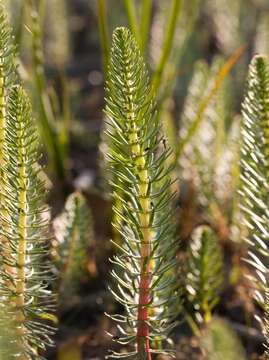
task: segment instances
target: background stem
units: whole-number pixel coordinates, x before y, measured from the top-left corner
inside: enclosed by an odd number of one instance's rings
[[[167,30],[165,31],[166,35],[164,39],[162,50],[159,62],[154,73],[152,80],[152,89],[153,93],[156,93],[160,85],[163,73],[165,69],[166,64],[171,51],[177,22],[178,17],[181,4],[181,0],[173,0],[171,7],[170,14],[170,16],[168,20]]]

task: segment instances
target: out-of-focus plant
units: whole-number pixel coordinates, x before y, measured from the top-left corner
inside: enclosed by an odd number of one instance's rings
[[[259,20],[257,28],[255,43],[255,53],[269,55],[269,11],[265,12],[262,12],[259,17]]]
[[[180,15],[175,25],[174,37],[171,41],[171,49],[170,54],[167,58],[166,64],[163,72],[162,79],[158,92],[158,107],[161,111],[165,106],[166,100],[171,101],[171,96],[175,89],[181,70],[181,62],[193,33],[194,28],[199,15],[200,5],[200,0],[195,0],[189,1],[183,0],[181,4]],[[153,18],[152,27],[150,47],[150,62],[153,69],[157,68],[158,60],[161,56],[162,48],[162,44],[163,44],[166,32],[166,25],[167,19],[171,10],[167,6],[167,4],[159,0],[156,4],[156,13]]]
[[[219,293],[223,284],[223,265],[222,252],[218,242],[218,238],[212,229],[206,226],[200,226],[194,230],[188,252],[186,283],[186,287],[188,294],[188,299],[195,313],[195,321],[201,324],[204,324],[210,322],[212,315],[212,311],[219,301]]]
[[[198,191],[200,202],[205,206],[209,206],[214,194],[214,186],[213,181],[215,168],[220,156],[225,134],[224,130],[225,124],[225,119],[227,116],[226,103],[227,101],[223,91],[216,99],[212,99],[209,105],[202,116],[200,126],[187,144],[183,153],[180,159],[180,163],[183,173],[183,178],[188,179],[193,181]],[[216,59],[210,69],[206,63],[201,61],[196,64],[193,79],[189,87],[188,93],[182,115],[179,138],[182,139],[187,136],[189,130],[195,120],[197,113],[197,105],[205,93],[209,93],[217,73],[221,67],[222,63],[222,59]]]
[[[3,156],[4,160],[3,171],[5,175],[4,183],[1,189],[1,196],[4,200],[0,213],[2,242],[0,247],[1,255],[1,280],[0,284],[1,304],[5,308],[7,317],[15,336],[9,340],[14,351],[11,358],[32,359],[40,359],[40,351],[44,350],[47,345],[52,345],[51,337],[55,330],[47,321],[53,321],[54,317],[51,313],[53,305],[53,299],[49,289],[50,273],[50,264],[45,260],[48,253],[49,227],[49,211],[44,202],[44,184],[40,177],[40,168],[37,162],[39,158],[37,138],[37,134],[32,122],[31,110],[28,98],[21,86],[14,86],[9,94],[5,131],[5,136],[3,144]]]
[[[211,322],[204,331],[201,340],[201,346],[204,350],[206,355],[206,359],[211,360],[220,360],[224,359],[235,360],[246,360],[246,355],[242,345],[236,333],[229,324],[229,323],[222,319],[217,318],[213,318]]]
[[[244,48],[240,48],[225,62],[219,57],[215,59],[210,67],[203,61],[197,62],[192,80],[190,84],[181,117],[178,143],[176,147],[177,155],[181,177],[189,190],[198,201],[193,207],[194,212],[201,208],[203,219],[212,223],[226,238],[230,231],[229,226],[238,214],[235,201],[239,183],[239,170],[237,165],[239,156],[239,130],[238,119],[232,116],[230,90],[231,83],[228,74],[242,52]]]
[[[248,233],[246,240],[249,245],[248,262],[254,269],[257,276],[252,276],[252,280],[256,286],[256,290],[254,294],[258,302],[264,305],[264,315],[262,320],[267,346],[269,337],[268,328],[268,321],[269,317],[268,308],[268,246],[267,242],[268,238],[268,216],[269,160],[269,135],[268,130],[269,108],[269,67],[268,58],[257,54],[253,59],[250,65],[246,93],[243,105],[242,138],[241,165],[241,175],[242,179],[241,198],[242,210],[244,214],[244,220],[247,227]]]
[[[199,129],[205,113],[218,92],[227,76],[242,54],[246,48],[243,46],[239,48],[232,54],[215,75],[211,82],[211,86],[208,87],[206,92],[203,97],[199,101],[197,106],[197,110],[194,115],[190,121],[190,124],[188,124],[188,128],[184,128],[181,130],[182,132],[179,136],[179,144],[177,152],[177,158],[181,158],[180,157],[185,149],[185,146],[189,144],[192,137],[196,134]]]
[[[0,198],[0,210],[1,234],[0,253],[1,257],[0,268],[0,294],[1,298],[0,323],[1,358],[8,359],[18,358],[25,359],[38,359],[47,345],[52,345],[51,337],[55,328],[48,323],[56,319],[51,313],[53,306],[53,299],[49,289],[50,273],[49,265],[46,261],[49,237],[49,211],[44,202],[44,184],[40,177],[41,169],[38,164],[39,155],[36,130],[32,123],[31,110],[28,98],[21,86],[15,84],[17,80],[14,45],[10,29],[4,12],[1,7],[0,12],[0,57],[1,61],[0,72],[0,97],[1,101],[0,122],[0,158],[1,166],[0,179],[1,183]]]
[[[232,118],[232,123],[226,135],[226,139],[221,150],[219,161],[217,163],[213,180],[215,185],[214,190],[218,208],[227,228],[222,230],[230,232],[223,235],[229,235],[229,238],[237,243],[242,242],[245,230],[242,219],[242,213],[240,209],[239,201],[240,175],[240,149],[241,141],[240,130],[241,116],[236,116]],[[212,208],[211,214],[217,209]]]
[[[58,71],[63,72],[65,68],[68,61],[70,51],[68,22],[67,21],[68,15],[66,2],[63,0],[47,0],[44,5],[44,15],[43,24],[42,24],[44,28],[43,32],[45,36],[43,39],[44,43],[44,47],[45,59],[47,63],[51,66],[56,67]]]
[[[64,212],[57,218],[54,221],[55,237],[57,242],[56,247],[57,256],[56,257],[57,266],[59,271],[60,291],[63,294],[73,294],[76,290],[86,272],[87,262],[87,250],[93,237],[93,231],[92,216],[90,210],[87,205],[86,200],[80,193],[73,193],[67,199]]]
[[[119,251],[112,261],[115,267],[112,273],[117,283],[116,288],[111,290],[116,300],[125,307],[125,315],[111,315],[112,319],[118,321],[119,336],[116,341],[123,344],[133,344],[130,353],[111,353],[112,357],[119,358],[133,355],[140,359],[151,359],[153,353],[166,353],[161,344],[167,339],[167,335],[173,326],[173,319],[175,315],[170,305],[177,300],[175,281],[175,276],[169,272],[175,266],[176,260],[175,256],[176,246],[172,213],[169,170],[165,165],[165,160],[171,152],[167,146],[162,145],[159,120],[154,114],[154,103],[146,69],[135,41],[129,30],[122,28],[117,28],[113,35],[112,46],[107,85],[106,112],[110,126],[107,134],[111,143],[108,155],[110,165],[116,179],[112,184],[115,198],[120,198],[121,207],[114,206],[114,211],[118,216],[118,221],[114,225],[121,236],[121,244],[115,244]],[[159,348],[154,348],[157,341]]]
[[[45,73],[44,38],[46,19],[46,15],[49,11],[50,15],[59,13],[60,9],[63,10],[64,6],[62,2],[53,2],[52,0],[48,2],[32,0],[28,0],[24,2],[25,12],[27,12],[27,27],[30,33],[31,39],[31,44],[32,68],[26,68],[27,72],[25,81],[31,89],[33,102],[37,113],[38,126],[41,134],[42,141],[45,145],[47,151],[51,166],[59,180],[63,180],[66,176],[66,172],[69,135],[69,120],[70,115],[69,106],[65,96],[62,104],[60,104],[55,92],[49,95],[47,81]],[[63,67],[66,61],[68,42],[66,32],[66,26],[64,14],[61,15],[61,22],[52,20],[54,31],[48,37],[48,49],[50,49],[50,56],[54,54],[53,58],[54,64],[58,69],[62,80],[63,90],[67,90],[65,83],[64,71]],[[55,45],[55,41],[51,42],[51,37],[54,41],[60,27],[61,31],[60,34],[64,33],[65,37],[61,34],[61,42]]]
[[[24,1],[18,0],[2,0],[1,2],[2,4],[5,8],[9,17],[9,20],[11,24],[15,38],[14,41],[19,51],[20,49],[21,43],[23,35],[23,29],[25,14],[25,6]]]
[[[229,55],[231,52],[236,50],[244,41],[242,38],[241,18],[241,14],[243,2],[242,0],[206,0],[207,4],[208,10],[212,15],[213,22],[218,43],[218,45],[224,53],[224,54]],[[226,30],[229,29],[229,31]]]
[[[98,19],[99,31],[100,41],[102,49],[103,59],[103,70],[106,75],[109,59],[109,43],[108,25],[106,19],[107,14],[106,13],[106,0],[98,0]]]

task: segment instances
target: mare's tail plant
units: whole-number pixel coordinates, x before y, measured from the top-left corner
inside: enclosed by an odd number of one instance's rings
[[[119,28],[114,31],[107,84],[106,112],[110,126],[107,134],[111,142],[110,150],[108,155],[111,168],[117,181],[112,184],[114,191],[114,196],[120,200],[120,206],[115,206],[114,211],[117,215],[117,221],[114,225],[121,236],[121,244],[115,244],[119,251],[112,261],[115,267],[112,272],[117,284],[116,288],[111,290],[118,302],[124,306],[126,314],[110,316],[118,323],[119,335],[117,339],[119,343],[127,345],[131,352],[113,353],[109,356],[115,358],[130,357],[151,360],[153,353],[166,353],[162,346],[174,324],[174,315],[170,302],[177,299],[175,283],[175,276],[171,273],[176,261],[175,257],[176,245],[172,213],[169,170],[165,165],[165,159],[170,155],[171,151],[163,140],[160,125],[154,111],[154,103],[146,69],[134,38],[126,28]]]
[[[3,171],[5,175],[1,190],[1,196],[4,200],[1,207],[0,218],[2,226],[0,232],[5,241],[1,241],[0,252],[1,256],[0,283],[1,306],[5,309],[4,321],[6,316],[11,329],[10,346],[0,350],[12,349],[4,358],[25,360],[32,359],[40,359],[40,351],[44,350],[47,345],[52,345],[51,336],[54,332],[54,327],[47,322],[55,319],[51,313],[53,306],[53,299],[48,284],[50,277],[49,263],[45,260],[48,252],[49,228],[49,210],[44,204],[44,184],[40,177],[40,168],[38,164],[39,155],[36,131],[32,123],[31,110],[28,98],[20,85],[14,85],[9,95],[5,128],[6,134],[3,143],[3,156],[4,160]]]
[[[67,199],[64,212],[54,221],[55,235],[57,242],[58,258],[57,260],[59,272],[60,288],[61,293],[70,295],[75,292],[77,286],[81,281],[86,272],[87,260],[87,250],[92,239],[93,235],[92,215],[82,194],[77,192],[70,195]]]
[[[262,321],[267,344],[268,348],[269,340],[268,323],[269,319],[268,302],[268,255],[269,211],[268,207],[269,197],[269,65],[268,60],[265,56],[256,55],[252,61],[249,70],[248,82],[243,108],[242,137],[241,166],[242,189],[241,190],[241,203],[245,221],[248,231],[247,241],[249,245],[248,263],[253,266],[257,276],[253,276],[253,280],[256,285],[256,289],[255,294],[258,302],[264,305],[264,321]]]
[[[188,292],[188,298],[193,307],[196,319],[195,320],[199,323],[208,323],[212,317],[212,311],[219,301],[219,292],[223,282],[223,262],[222,255],[217,236],[212,229],[207,226],[201,226],[194,230],[188,253],[188,265],[186,281],[186,288]]]

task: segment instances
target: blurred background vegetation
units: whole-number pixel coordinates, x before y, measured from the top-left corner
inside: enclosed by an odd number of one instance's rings
[[[158,102],[157,110],[162,122],[166,138],[174,151],[174,156],[167,160],[177,164],[173,174],[178,180],[174,185],[178,192],[176,219],[181,247],[178,256],[189,274],[189,268],[202,266],[201,256],[210,257],[214,252],[218,264],[213,271],[214,290],[218,291],[218,299],[212,301],[210,292],[206,298],[199,297],[200,282],[191,276],[182,279],[182,271],[178,275],[178,282],[188,282],[182,287],[192,290],[183,292],[182,320],[176,332],[177,359],[258,359],[262,351],[263,337],[258,323],[253,316],[254,310],[259,311],[258,305],[253,302],[253,290],[247,278],[241,274],[251,272],[241,259],[247,253],[243,240],[245,233],[238,204],[240,127],[241,107],[248,64],[256,52],[269,54],[269,0],[155,0],[151,1],[107,0],[4,0],[13,27],[19,55],[19,72],[32,97],[40,134],[47,184],[50,189],[49,201],[54,217],[59,214],[68,195],[74,190],[83,191],[93,215],[92,233],[86,246],[84,271],[75,289],[63,297],[59,310],[59,329],[56,349],[49,350],[48,359],[104,359],[107,349],[114,346],[105,331],[113,334],[115,330],[103,311],[113,312],[116,306],[107,290],[111,266],[108,260],[114,250],[109,240],[116,236],[111,228],[112,205],[105,159],[106,147],[104,140],[104,87],[112,31],[117,26],[125,25],[130,27],[137,39],[152,76],[152,86]],[[197,239],[191,233],[197,225],[207,225],[215,233],[211,236]],[[205,315],[202,310],[204,302],[211,304]],[[202,250],[187,256],[192,246]],[[195,299],[198,305],[195,309],[190,305]]]

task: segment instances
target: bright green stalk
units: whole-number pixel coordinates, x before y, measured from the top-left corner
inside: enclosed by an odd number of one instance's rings
[[[139,45],[140,42],[139,29],[135,6],[133,0],[124,0],[125,9],[127,14],[128,20],[129,25],[132,32],[135,38]]]
[[[1,270],[1,278],[7,280],[0,283],[0,290],[2,298],[2,305],[8,309],[8,316],[16,335],[12,341],[16,346],[16,351],[12,356],[22,360],[39,359],[40,353],[47,345],[52,345],[51,336],[54,332],[52,327],[44,323],[42,319],[52,319],[51,310],[52,299],[48,286],[50,275],[50,267],[47,263],[49,231],[49,218],[48,209],[42,201],[45,193],[43,181],[39,177],[40,168],[37,163],[39,156],[38,152],[37,135],[32,123],[31,112],[29,101],[24,91],[20,86],[15,86],[10,93],[7,121],[7,133],[4,145],[5,164],[4,169],[6,176],[5,184],[1,191],[1,195],[5,198],[4,207],[0,214],[2,224],[1,233],[7,241],[1,247],[1,257],[4,264],[8,266],[9,272]]]
[[[140,29],[141,37],[140,35],[141,41],[141,50],[142,54],[145,53],[145,49],[147,45],[148,41],[149,34],[151,21],[152,5],[152,0],[142,0],[141,6],[140,17],[141,15]]]
[[[103,66],[104,72],[106,75],[109,58],[109,42],[108,27],[107,23],[106,6],[106,0],[98,0],[98,16],[99,32],[102,51],[103,57]]]
[[[40,21],[40,14],[44,7],[43,1],[40,1],[39,6],[35,5],[34,0],[28,0],[30,10],[31,18],[32,46],[33,63],[35,91],[36,100],[38,105],[39,119],[39,125],[42,136],[42,140],[44,141],[49,157],[52,161],[55,172],[60,180],[64,179],[65,175],[65,170],[63,154],[65,152],[61,149],[61,145],[54,127],[56,124],[50,101],[46,92],[46,82],[44,70],[44,63],[42,43],[42,33]]]
[[[113,35],[110,66],[108,74],[107,89],[107,102],[106,113],[108,117],[109,126],[107,132],[110,143],[108,157],[113,175],[112,184],[115,198],[120,200],[120,207],[116,203],[113,209],[119,220],[114,225],[121,237],[121,244],[114,243],[119,250],[112,262],[116,265],[112,272],[117,284],[116,290],[111,290],[117,301],[125,307],[125,315],[115,315],[110,317],[119,323],[119,343],[130,344],[130,353],[112,353],[111,357],[120,358],[134,355],[137,359],[151,360],[153,353],[167,353],[160,348],[167,338],[169,332],[173,326],[174,310],[171,305],[178,297],[175,284],[174,267],[177,262],[175,256],[176,246],[174,228],[172,221],[172,196],[170,190],[171,182],[165,162],[172,152],[162,144],[162,137],[160,124],[154,113],[154,105],[147,72],[135,40],[130,31],[124,28],[117,28]],[[158,349],[154,348],[157,342]]]
[[[257,286],[257,290],[255,293],[257,301],[264,305],[264,313],[262,321],[267,345],[269,345],[268,323],[269,319],[268,304],[268,258],[269,210],[268,212],[269,196],[268,188],[269,184],[269,76],[269,64],[268,59],[264,56],[257,55],[253,59],[250,65],[247,85],[247,89],[243,105],[242,139],[241,162],[241,177],[242,181],[241,198],[242,209],[244,216],[244,222],[248,231],[248,235],[246,240],[249,245],[248,262],[254,269],[257,276],[253,276],[253,281]]]
[[[168,23],[166,33],[163,44],[161,55],[152,79],[152,87],[153,93],[156,93],[160,85],[165,67],[171,51],[174,36],[178,17],[179,15],[181,4],[181,0],[172,0],[172,2],[170,14],[170,18],[168,19]]]

